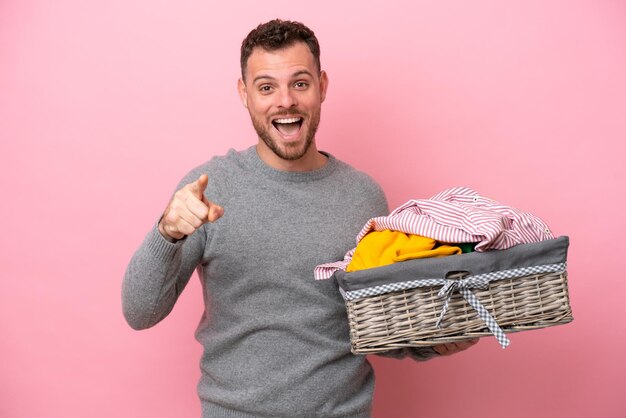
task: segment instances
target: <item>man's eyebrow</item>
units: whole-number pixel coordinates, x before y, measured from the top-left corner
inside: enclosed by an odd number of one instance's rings
[[[296,72],[291,76],[293,77],[297,77],[301,75],[307,75],[311,77],[313,77],[313,75],[307,70],[300,70]]]
[[[261,80],[273,81],[277,79],[276,78],[269,75],[264,74],[260,74],[262,75],[259,75],[253,79],[253,84]],[[313,76],[310,71],[306,70],[300,70],[295,72],[294,72],[291,77],[294,78],[304,75],[308,75],[309,77],[313,77]]]
[[[271,81],[276,80],[275,78],[268,75],[260,74],[262,75],[259,75],[253,79],[253,83],[255,83],[260,80],[267,80]]]

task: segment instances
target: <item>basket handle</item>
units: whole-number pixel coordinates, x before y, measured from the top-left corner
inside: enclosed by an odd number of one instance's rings
[[[460,280],[472,274],[470,273],[472,272],[465,270],[454,270],[446,273],[444,278],[446,279],[444,280]]]

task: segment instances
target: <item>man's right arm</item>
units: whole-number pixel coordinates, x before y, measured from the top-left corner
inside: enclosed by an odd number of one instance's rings
[[[208,222],[213,222],[223,215],[223,210],[220,206],[208,201],[204,194],[208,181],[207,175],[203,175],[195,181],[180,188],[172,198],[158,223],[148,234],[142,244],[133,256],[127,268],[122,287],[122,301],[124,317],[133,329],[144,329],[155,325],[168,315],[192,275],[194,270],[202,259],[207,238],[205,229],[200,227]]]

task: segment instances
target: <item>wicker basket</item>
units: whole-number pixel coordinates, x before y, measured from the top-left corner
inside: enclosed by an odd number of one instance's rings
[[[342,271],[335,274],[346,303],[350,329],[350,337],[353,354],[364,354],[382,352],[398,348],[429,346],[493,334],[474,307],[458,292],[449,293],[447,312],[442,316],[446,298],[440,294],[441,285],[426,285],[434,280],[424,271],[430,271],[428,264],[434,265],[434,277],[446,272],[443,281],[440,276],[433,279],[441,283],[464,279],[486,273],[491,277],[484,289],[470,289],[472,293],[504,333],[508,333],[542,328],[568,323],[573,319],[569,301],[565,260],[569,240],[565,237],[539,244],[526,244],[506,250],[458,255],[436,259],[413,260],[362,272],[346,273]],[[505,272],[522,272],[535,270],[535,266],[553,265],[549,270],[558,270],[507,278],[498,278],[500,270],[487,272],[492,266],[499,266]],[[360,293],[379,293],[368,296],[352,298],[349,294]],[[414,270],[418,270],[416,280],[406,280]],[[386,288],[409,287],[404,289],[380,293]],[[472,273],[463,270],[464,263],[468,265]],[[369,283],[359,283],[364,276]],[[449,261],[454,266],[445,266]]]

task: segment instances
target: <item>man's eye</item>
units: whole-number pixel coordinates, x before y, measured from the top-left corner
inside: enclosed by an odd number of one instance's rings
[[[295,85],[296,88],[298,88],[302,89],[307,87],[308,85],[308,83],[304,82],[296,82]]]
[[[259,90],[260,91],[264,93],[270,92],[271,91],[271,87],[267,85],[264,85],[260,87]]]

